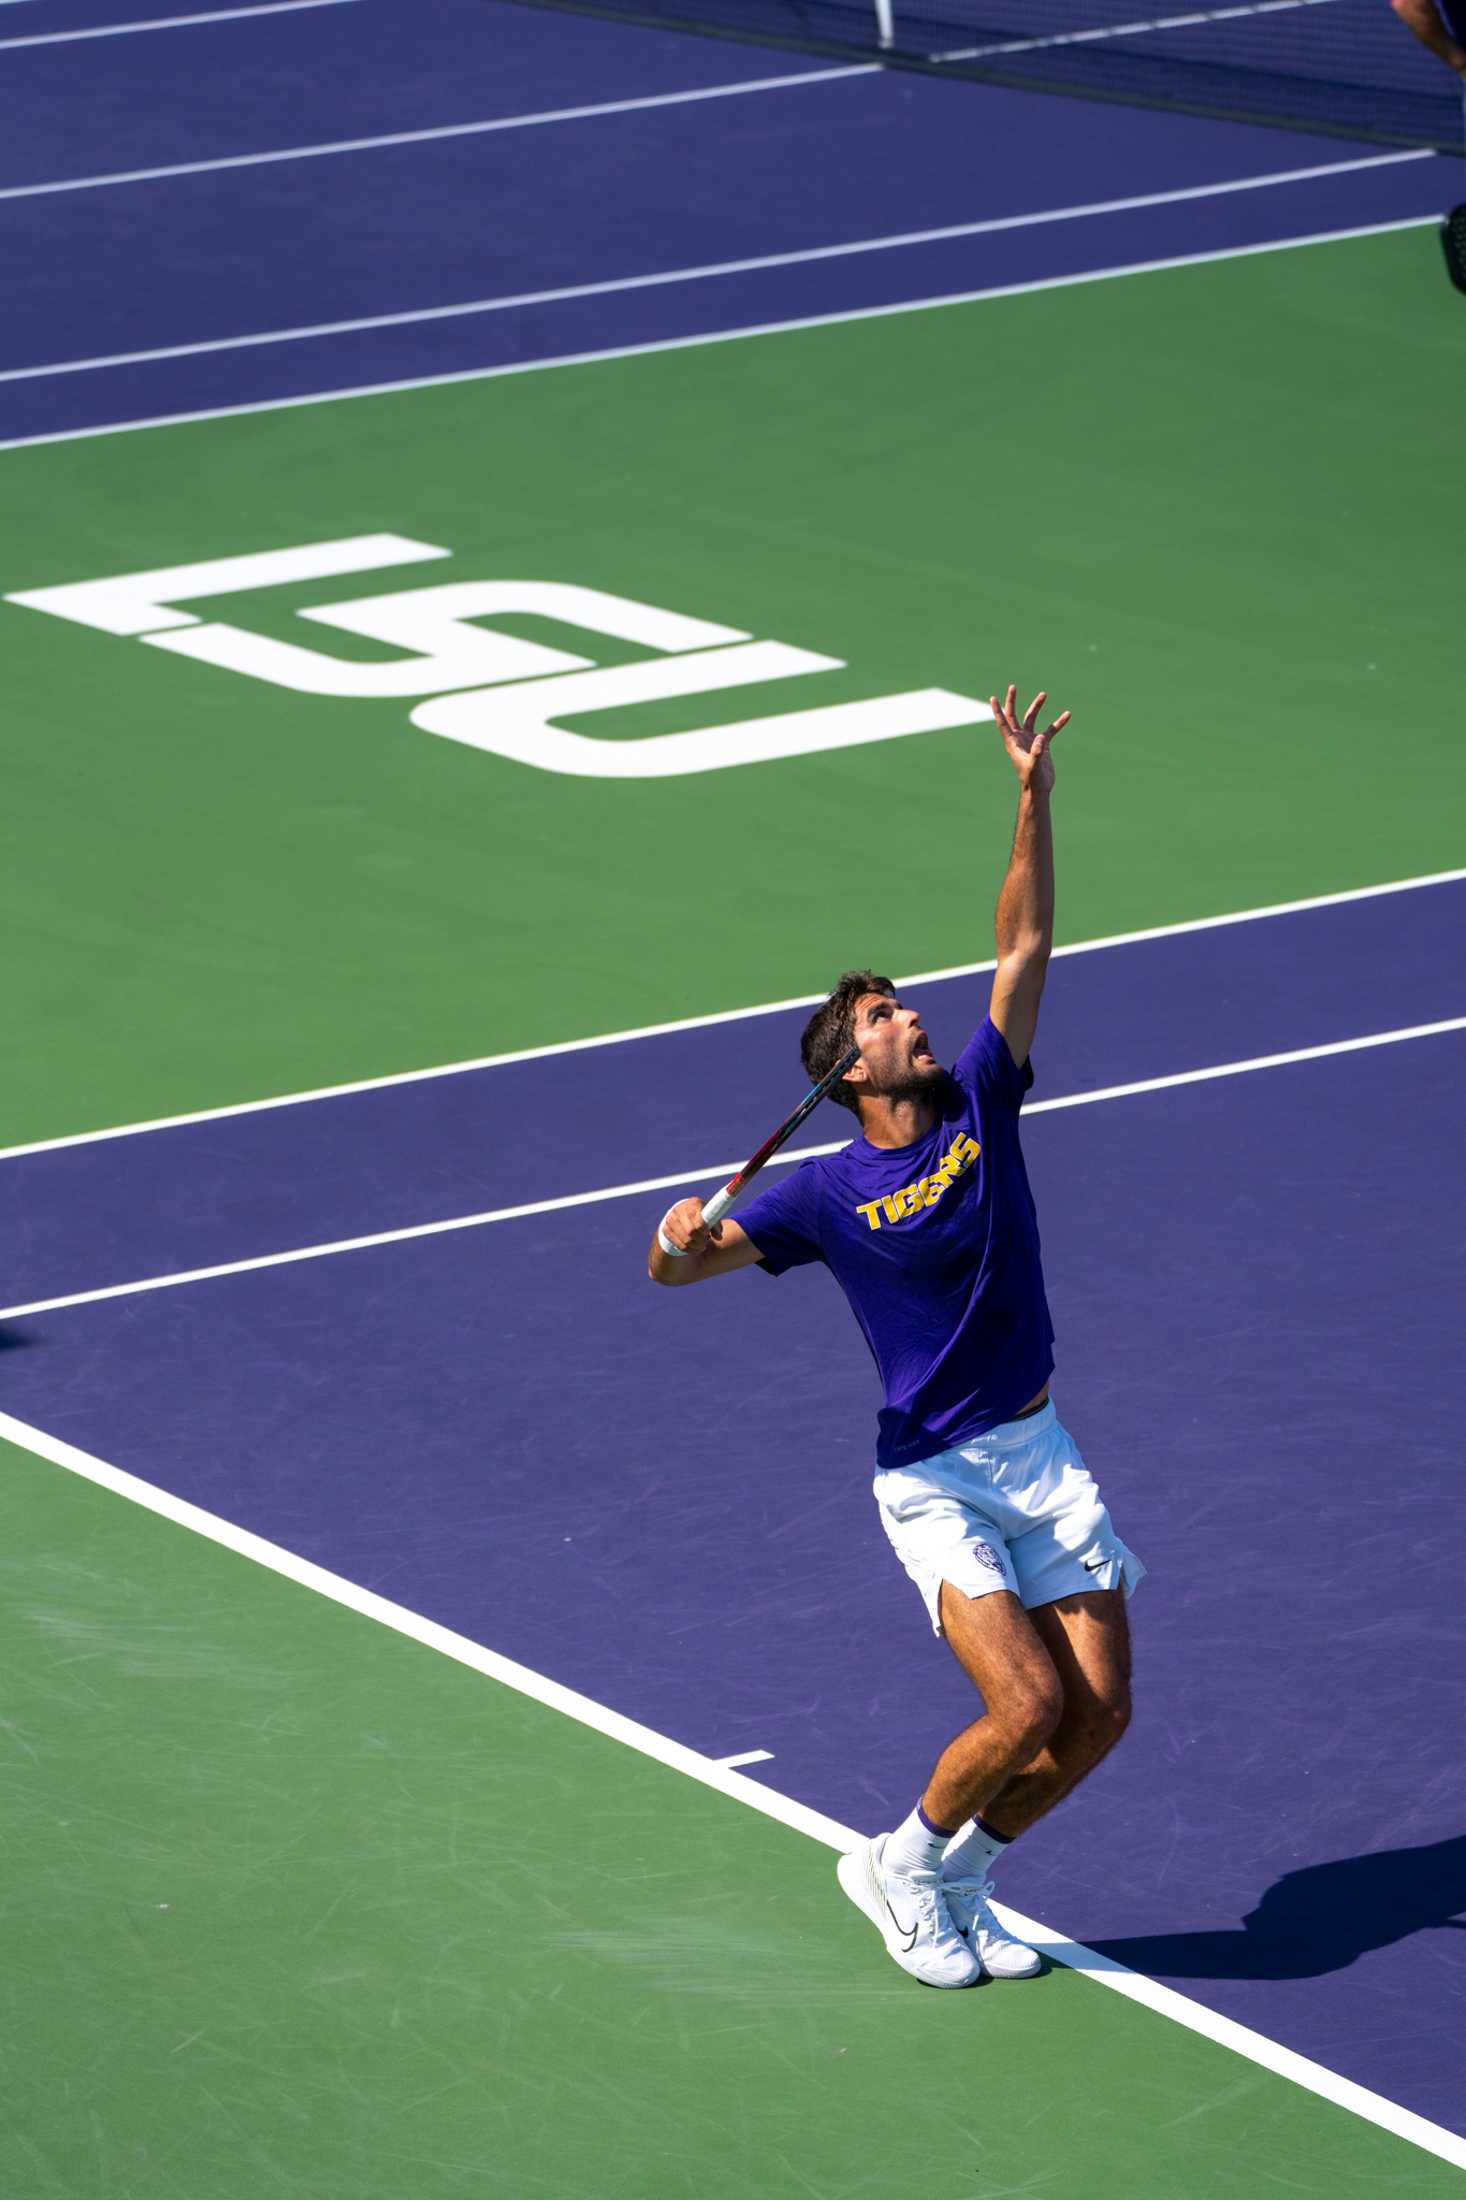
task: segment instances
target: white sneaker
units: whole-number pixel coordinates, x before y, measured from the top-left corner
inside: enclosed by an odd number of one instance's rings
[[[920,1981],[933,1987],[956,1988],[975,1984],[982,1976],[982,1962],[961,1936],[950,1913],[939,1873],[904,1876],[884,1872],[883,1855],[888,1835],[882,1834],[838,1859],[837,1874],[842,1889],[880,1931],[891,1958]]]
[[[987,1900],[993,1892],[993,1881],[970,1877],[943,1881],[946,1903],[954,1925],[978,1960],[983,1971],[995,1979],[1029,1978],[1042,1970],[1042,1959],[1038,1952],[1004,1932]]]

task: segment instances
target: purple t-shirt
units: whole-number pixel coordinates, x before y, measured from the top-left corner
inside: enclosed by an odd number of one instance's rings
[[[923,1139],[897,1149],[876,1148],[860,1135],[834,1156],[811,1158],[750,1201],[737,1218],[772,1275],[815,1260],[827,1264],[845,1292],[878,1366],[885,1390],[877,1443],[877,1467],[907,1466],[977,1436],[1011,1418],[1041,1389],[1052,1371],[1053,1330],[1044,1293],[1036,1215],[1020,1148],[1018,1117],[1033,1069],[1016,1067],[1001,1032],[987,1018],[965,1048],[941,1092],[939,1121]]]

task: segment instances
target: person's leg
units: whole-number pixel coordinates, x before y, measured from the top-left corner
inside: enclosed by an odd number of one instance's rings
[[[1053,1666],[1062,1691],[1062,1711],[1041,1747],[976,1809],[987,1827],[1006,1843],[1047,1813],[1099,1763],[1125,1732],[1130,1717],[1130,1638],[1122,1589],[1074,1594],[1032,1610],[1027,1617]]]
[[[943,1890],[952,1922],[988,1975],[1000,1979],[1030,1978],[1042,1968],[1040,1956],[1001,1925],[990,1904],[992,1870],[1015,1836],[1061,1799],[1120,1737],[1128,1711],[1128,1644],[1122,1591],[1083,1591],[1032,1610],[1025,1616],[1033,1637],[1048,1659],[1061,1692],[1061,1710],[1045,1741],[994,1790],[969,1806],[972,1819],[942,1851]],[[956,1622],[946,1630],[963,1663],[985,1692],[988,1686],[975,1671],[971,1640],[954,1593],[942,1616]]]
[[[985,1512],[999,1531],[1028,1623],[1052,1666],[1061,1696],[1061,1713],[1031,1755],[976,1807],[974,1824],[947,1858],[946,1870],[984,1880],[1008,1843],[1064,1797],[1117,1741],[1128,1719],[1130,1653],[1125,1601],[1146,1570],[1119,1537],[1077,1445],[1050,1405],[1046,1414],[985,1439],[995,1454]]]
[[[1019,1979],[1042,1968],[1037,1954],[1008,1937],[987,1903],[989,1868],[1013,1835],[1057,1801],[1119,1736],[1116,1646],[1124,1650],[1123,1596],[1092,1588],[1095,1575],[1132,1584],[1143,1570],[1114,1536],[1104,1507],[1072,1441],[1050,1412],[1011,1444],[1013,1462],[996,1439],[979,1458],[966,1452],[875,1478],[883,1525],[908,1573],[921,1590],[932,1621],[981,1695],[986,1709],[943,1750],[916,1808],[893,1832],[863,1843],[837,1866],[843,1889],[879,1928],[894,1959],[930,1984],[962,1985],[983,1974]],[[997,1830],[988,1815],[1001,1795],[1009,1806]]]
[[[976,1812],[987,1816],[987,1806],[1019,1773],[1043,1761],[1065,1713],[1064,1684],[1054,1658],[1034,1621],[1011,1591],[1001,1590],[978,1597],[964,1595],[947,1580],[941,1585],[939,1613],[944,1638],[985,1701],[985,1714],[958,1733],[939,1758],[920,1803],[927,1821],[951,1833]]]
[[[1010,1977],[1039,1969],[1039,1959],[1025,1948],[987,1962],[998,1937],[995,1921],[968,1908],[959,1927],[944,1894],[944,1855],[955,1831],[969,1814],[1040,1752],[1063,1711],[1062,1690],[1053,1662],[1015,1593],[1004,1586],[979,1595],[964,1594],[943,1579],[938,1596],[943,1631],[984,1698],[987,1713],[960,1733],[942,1754],[916,1809],[892,1833],[864,1843],[839,1861],[837,1872],[845,1892],[881,1931],[892,1958],[930,1986],[970,1985],[1005,1959]]]
[[[1077,1593],[1026,1613],[1009,1591],[971,1599],[943,1582],[939,1610],[944,1636],[987,1705],[986,1715],[965,1728],[943,1751],[921,1800],[921,1812],[932,1827],[953,1830],[974,1816],[1005,1844],[1059,1802],[1113,1748],[1129,1720],[1130,1646],[1124,1594],[1120,1589]]]

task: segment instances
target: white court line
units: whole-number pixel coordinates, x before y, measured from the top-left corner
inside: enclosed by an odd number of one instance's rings
[[[1090,44],[1162,30],[1203,25],[1330,4],[1337,4],[1337,0],[1255,0],[1255,4],[1196,10],[1180,15],[1140,20],[1020,40],[1009,40],[986,46],[939,50],[927,56],[934,62],[987,58],[1080,44]]]
[[[432,1237],[732,1176],[742,1163],[723,1161],[652,1178],[354,1237],[0,1308],[0,1320],[13,1319]],[[1027,1103],[1025,1115],[1089,1105],[1466,1030],[1466,1016],[1419,1025]],[[827,1143],[791,1148],[770,1157],[769,1167],[840,1152],[848,1138]]]
[[[0,450],[24,448],[263,413],[653,355],[999,299],[1432,226],[1440,220],[1440,212],[1291,237],[1015,283],[727,329],[507,363],[322,390],[293,396],[258,400],[0,439]]]
[[[8,1414],[0,1413],[1,1438],[469,1669],[840,1853],[863,1838],[851,1828],[704,1755],[473,1641]],[[1442,2160],[1466,2169],[1466,2140],[1249,2028],[999,1903],[995,1911],[1010,1930],[1051,1958]]]
[[[816,1006],[826,995],[818,993],[699,1015],[365,1079],[0,1148],[0,1161],[100,1142],[373,1091],[761,1017]],[[1465,881],[1466,867],[1367,886],[1063,944],[1053,950],[1054,959],[1102,951]],[[992,958],[903,976],[898,982],[904,988],[991,973]]]
[[[0,384],[298,342],[402,326],[414,326],[544,305],[702,281],[1059,223],[1276,187],[1372,168],[1438,158],[1433,151],[1420,148],[1157,193],[1145,194],[828,245],[446,305],[304,325],[221,338],[0,370]]]
[[[73,42],[172,29],[335,5],[354,4],[354,0],[272,0],[272,4],[250,6],[91,28],[0,39],[0,50]]]
[[[229,170],[328,157],[563,123],[783,89],[790,89],[885,73],[877,62],[536,112],[478,121],[127,171],[99,174],[48,182],[0,188],[0,201],[141,183]]]

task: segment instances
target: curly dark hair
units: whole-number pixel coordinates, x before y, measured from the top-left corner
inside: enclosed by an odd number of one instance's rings
[[[844,972],[831,992],[807,1023],[801,1038],[801,1059],[812,1084],[829,1072],[853,1043],[856,1007],[863,996],[876,993],[895,999],[897,992],[891,979],[866,969]],[[832,1102],[859,1114],[856,1090],[843,1079],[826,1095]]]

